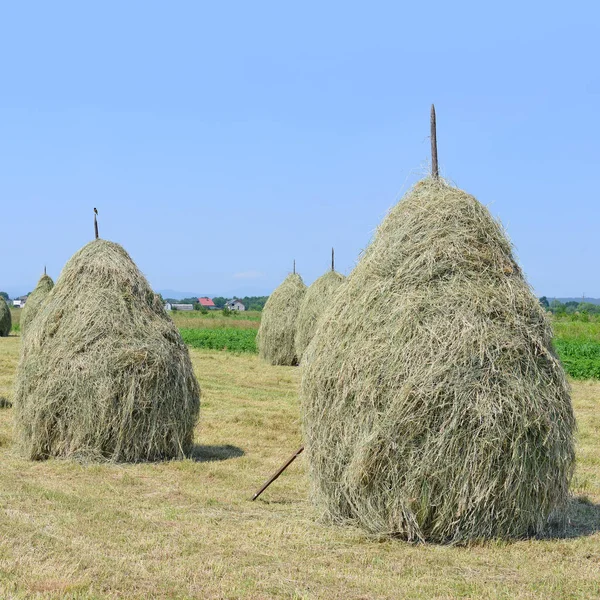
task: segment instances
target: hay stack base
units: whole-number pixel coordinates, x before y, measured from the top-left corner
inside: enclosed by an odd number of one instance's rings
[[[364,255],[344,286],[345,303],[328,308],[304,356],[301,401],[313,499],[323,515],[336,523],[356,523],[371,533],[396,535],[408,540],[455,543],[492,538],[517,538],[542,531],[550,514],[565,507],[574,466],[574,416],[564,371],[551,345],[551,325],[514,259],[511,246],[499,224],[475,198],[440,181],[428,179],[418,183],[384,220]]]
[[[199,389],[187,350],[176,328],[146,280],[121,246],[104,240],[97,240],[85,246],[70,259],[23,339],[22,353],[16,377],[14,404],[17,440],[23,454],[30,459],[42,459],[53,456],[92,460],[143,461],[184,457],[192,449],[193,433],[199,410]]]
[[[11,331],[12,327],[12,318],[11,314],[10,309],[4,298],[0,296],[0,337],[5,337],[9,335]]]
[[[297,321],[301,303],[307,288],[299,274],[293,272],[284,281],[269,297],[262,311],[261,322],[257,336],[257,343],[260,357],[274,365],[296,365],[298,361],[295,348],[295,340]]]
[[[45,274],[40,279],[34,291],[29,295],[21,313],[20,324],[20,330],[22,336],[28,328],[30,323],[38,312],[43,303],[55,284],[50,277]]]
[[[340,286],[345,280],[344,276],[335,271],[331,270],[320,277],[309,286],[303,299],[300,308],[297,324],[297,328],[295,340],[295,349],[299,360],[301,359],[308,345],[314,336],[319,318],[331,302],[334,294]]]

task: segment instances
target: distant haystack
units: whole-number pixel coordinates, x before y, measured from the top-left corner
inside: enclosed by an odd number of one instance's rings
[[[520,537],[541,531],[551,513],[565,506],[574,465],[574,416],[564,371],[553,349],[551,325],[524,278],[501,227],[475,198],[434,178],[420,181],[388,215],[344,287],[345,302],[328,307],[304,356],[301,401],[313,499],[324,515],[336,522],[353,522],[376,534],[395,534],[412,541],[461,542],[474,539]]]
[[[12,326],[12,319],[10,309],[6,302],[2,296],[0,296],[0,337],[4,337],[8,336],[11,330]]]
[[[295,365],[298,361],[295,349],[295,339],[297,320],[302,300],[306,291],[306,287],[299,274],[294,273],[289,275],[284,281],[271,295],[263,308],[260,327],[257,336],[257,344],[260,357],[275,365]]]
[[[184,457],[192,449],[193,433],[199,410],[199,390],[188,352],[176,328],[146,280],[123,248],[112,242],[97,240],[86,245],[70,259],[24,337],[21,357],[16,378],[14,399],[17,439],[24,455],[32,459],[42,459],[52,456],[115,461],[143,461]]]
[[[30,323],[38,312],[41,306],[52,289],[54,285],[53,281],[48,275],[44,274],[40,279],[35,289],[28,297],[24,307],[21,312],[20,325],[20,330],[22,336],[24,332],[28,327]]]
[[[335,293],[346,278],[332,269],[316,280],[312,285],[308,287],[301,304],[298,318],[295,342],[296,353],[300,361],[306,348],[314,336],[319,318],[331,303]]]

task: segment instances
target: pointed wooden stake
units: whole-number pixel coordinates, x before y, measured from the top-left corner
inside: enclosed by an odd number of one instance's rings
[[[438,160],[437,144],[436,125],[436,114],[434,105],[432,103],[431,108],[431,117],[430,121],[431,135],[431,144],[432,166],[432,178],[439,179]]]
[[[335,270],[334,255],[334,249],[332,246],[332,251],[331,266],[331,270],[333,271]]]
[[[97,216],[98,212],[96,208],[94,208],[94,221],[95,235],[95,239],[98,239],[99,237],[97,220]]]
[[[45,277],[47,273],[46,272],[46,266],[44,266],[44,275]]]
[[[294,258],[293,265],[293,274],[296,274],[296,262]]]

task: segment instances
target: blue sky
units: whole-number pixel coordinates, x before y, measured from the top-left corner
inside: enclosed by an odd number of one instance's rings
[[[505,224],[530,283],[541,296],[600,296],[596,254],[600,206],[597,191],[600,130],[599,3],[574,2],[561,6],[545,2],[362,2],[173,2],[140,1],[2,3],[0,10],[0,243],[4,259],[0,263],[0,288],[14,295],[31,291],[46,264],[54,278],[71,255],[93,237],[93,206],[100,210],[100,236],[122,243],[155,287],[217,295],[267,294],[290,272],[293,258],[308,284],[327,269],[331,245],[336,247],[338,270],[348,274],[386,212],[427,169],[429,106],[435,101],[438,115],[438,141],[442,174],[480,199]]]

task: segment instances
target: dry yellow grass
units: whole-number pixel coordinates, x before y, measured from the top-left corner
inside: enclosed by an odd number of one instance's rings
[[[488,544],[465,548],[409,544],[395,540],[375,540],[352,528],[326,526],[315,522],[307,496],[307,480],[302,456],[255,504],[247,500],[258,486],[301,443],[297,397],[298,369],[289,367],[273,367],[253,356],[235,356],[225,353],[192,351],[192,360],[204,394],[195,460],[154,464],[86,466],[67,461],[29,462],[18,457],[12,448],[12,409],[0,410],[0,599],[13,598],[340,598],[349,599],[396,598],[587,598],[600,597],[600,383],[572,383],[579,426],[578,463],[573,492],[588,499],[573,504],[567,538]],[[10,397],[19,348],[19,337],[0,338],[0,394]]]

